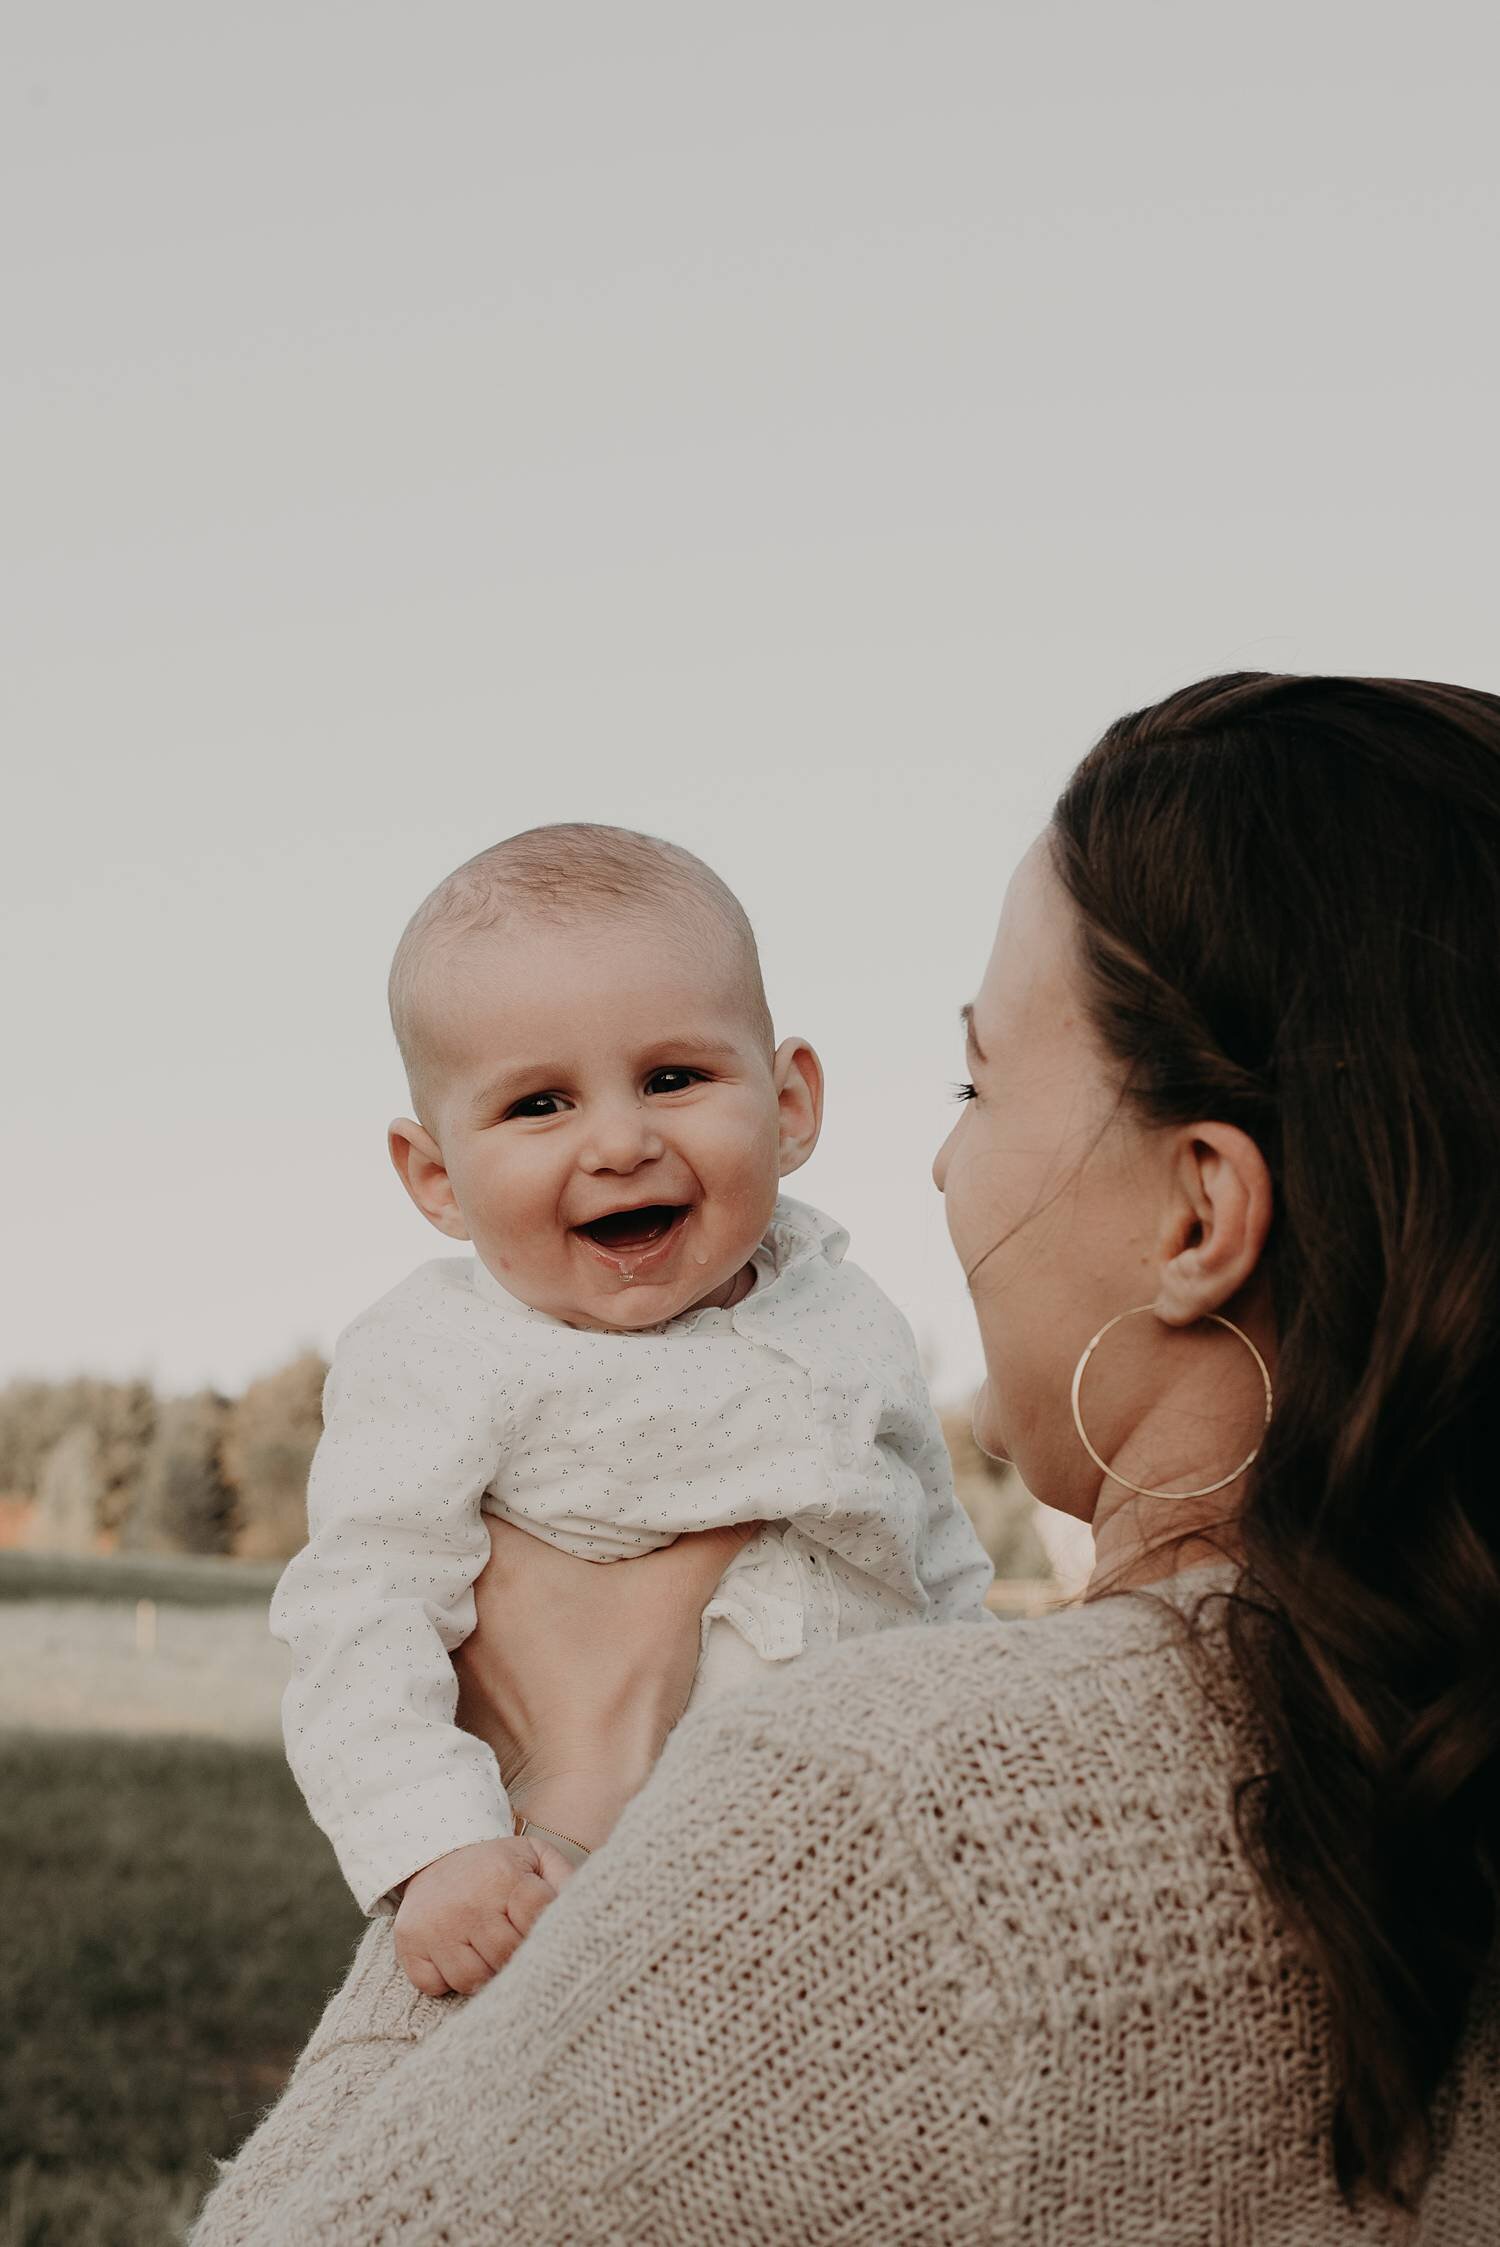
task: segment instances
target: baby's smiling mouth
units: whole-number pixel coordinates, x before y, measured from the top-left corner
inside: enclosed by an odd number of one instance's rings
[[[607,1214],[574,1229],[598,1246],[617,1254],[647,1248],[664,1240],[689,1214],[687,1205],[654,1204]]]

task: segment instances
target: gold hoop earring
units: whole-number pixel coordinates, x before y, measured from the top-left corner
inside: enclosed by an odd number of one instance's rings
[[[1106,1335],[1125,1319],[1155,1310],[1155,1305],[1147,1304],[1119,1313],[1100,1329],[1082,1352],[1074,1372],[1071,1390],[1072,1415],[1077,1433],[1090,1458],[1112,1480],[1135,1493],[1152,1498],[1189,1499],[1209,1496],[1227,1487],[1245,1473],[1259,1455],[1271,1416],[1273,1400],[1272,1382],[1266,1362],[1250,1337],[1236,1324],[1220,1314],[1204,1314],[1206,1319],[1227,1329],[1243,1343],[1254,1359],[1264,1384],[1265,1410],[1260,1437],[1246,1458],[1228,1474],[1201,1488],[1183,1491],[1167,1491],[1134,1484],[1109,1465],[1094,1447],[1083,1425],[1080,1400],[1083,1377],[1090,1359]]]

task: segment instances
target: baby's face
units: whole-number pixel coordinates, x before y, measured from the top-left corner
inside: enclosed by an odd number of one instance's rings
[[[807,1158],[818,1127],[817,1063],[795,1040],[772,1056],[730,962],[651,927],[588,919],[575,925],[534,922],[464,939],[431,968],[425,1001],[442,1067],[430,1119],[442,1159],[431,1200],[397,1155],[414,1196],[443,1231],[468,1239],[499,1284],[525,1303],[574,1324],[627,1330],[653,1326],[732,1291],[770,1220],[781,1176]]]

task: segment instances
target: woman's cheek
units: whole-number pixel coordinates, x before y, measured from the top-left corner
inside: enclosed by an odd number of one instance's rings
[[[971,1133],[956,1132],[944,1147],[945,1164],[943,1190],[945,1217],[951,1239],[966,1279],[983,1250],[977,1239],[977,1225],[972,1188]]]

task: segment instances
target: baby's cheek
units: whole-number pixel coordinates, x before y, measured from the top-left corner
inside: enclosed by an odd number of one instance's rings
[[[742,1242],[747,1253],[760,1239],[772,1215],[779,1188],[776,1172],[763,1165],[739,1165],[715,1197],[716,1229],[724,1240],[736,1239]]]
[[[725,1182],[744,1200],[748,1201],[763,1189],[769,1179],[774,1179],[777,1167],[777,1141],[762,1129],[748,1127],[736,1135],[724,1163]]]

